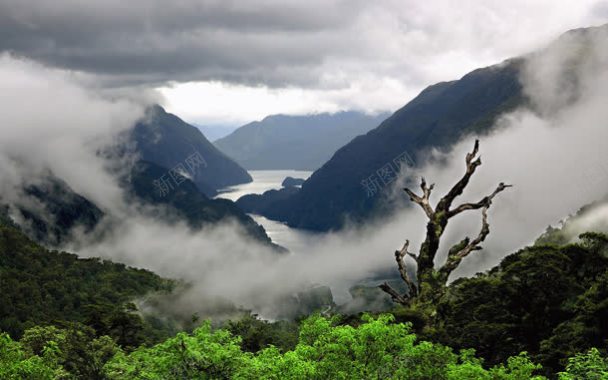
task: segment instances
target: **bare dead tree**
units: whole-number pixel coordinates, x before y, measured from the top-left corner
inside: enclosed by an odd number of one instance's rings
[[[473,252],[482,249],[481,244],[490,233],[487,213],[495,196],[510,186],[501,182],[492,193],[475,203],[463,203],[453,208],[454,200],[462,194],[476,170],[481,164],[481,159],[478,155],[479,151],[479,140],[475,140],[474,150],[466,155],[466,171],[463,176],[437,204],[434,209],[430,202],[430,197],[435,184],[428,185],[423,177],[420,186],[423,194],[418,195],[409,189],[404,189],[411,201],[419,205],[424,211],[428,219],[426,231],[426,237],[417,256],[409,252],[409,240],[406,241],[402,249],[395,252],[395,257],[401,278],[406,285],[407,291],[402,294],[385,282],[379,287],[390,295],[395,302],[406,306],[411,304],[412,300],[418,299],[435,302],[444,294],[449,276],[460,264],[463,259]],[[439,269],[435,269],[434,261],[438,251],[441,238],[451,218],[470,210],[481,210],[482,222],[481,229],[476,238],[472,239],[466,237],[448,251],[447,260]],[[416,279],[412,278],[406,264],[406,257],[411,258],[416,264]]]

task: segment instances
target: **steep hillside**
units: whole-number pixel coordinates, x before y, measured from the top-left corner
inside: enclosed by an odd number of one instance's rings
[[[267,244],[272,244],[263,227],[256,223],[252,218],[241,211],[232,201],[223,199],[210,199],[198,189],[196,185],[186,177],[179,176],[179,184],[174,184],[172,188],[168,188],[162,191],[154,182],[166,173],[167,169],[146,161],[140,161],[135,166],[127,184],[130,193],[138,200],[156,206],[167,206],[168,209],[157,209],[157,213],[164,213],[163,219],[173,216],[177,220],[185,220],[192,228],[199,229],[222,222],[235,221],[242,225],[248,234],[254,238]],[[171,215],[165,215],[168,210]]]
[[[36,241],[47,245],[58,246],[65,242],[76,228],[86,233],[91,231],[99,222],[104,214],[97,206],[84,197],[76,193],[62,180],[52,175],[48,176],[22,188],[22,195],[17,203],[1,205],[6,222],[10,220],[9,213],[25,233]]]
[[[241,127],[229,135],[216,141],[216,146],[248,170],[276,170],[287,169],[304,170],[316,170],[333,155],[336,150],[357,136],[365,133],[378,125],[390,115],[384,113],[373,116],[351,111],[332,114],[325,113],[316,115],[293,116],[283,115],[275,115],[269,116],[260,121],[253,122]]]
[[[437,84],[426,89],[417,97],[386,120],[376,129],[356,138],[336,152],[333,157],[308,179],[297,194],[286,197],[273,196],[280,201],[265,205],[262,215],[286,222],[291,226],[316,230],[326,230],[340,228],[347,217],[360,220],[370,215],[383,201],[383,194],[399,169],[418,164],[424,154],[433,148],[446,148],[467,134],[488,132],[497,117],[506,111],[513,109],[524,102],[521,85],[518,78],[522,60],[511,60],[499,65],[477,70],[457,81]],[[247,212],[254,208],[244,207]],[[256,211],[260,212],[260,207],[256,207]]]
[[[10,226],[0,223],[0,324],[0,330],[7,332],[14,336],[20,336],[23,330],[37,324],[79,322],[99,329],[100,334],[113,334],[109,331],[100,331],[115,323],[130,323],[134,333],[140,334],[144,327],[138,317],[125,311],[125,304],[137,298],[153,292],[170,290],[173,286],[171,281],[165,280],[148,271],[132,268],[95,258],[81,259],[75,255],[63,252],[49,251],[28,238],[20,231]],[[100,325],[103,320],[109,324],[104,327]],[[133,343],[142,342],[134,338]]]
[[[160,105],[149,108],[145,119],[138,123],[131,132],[131,139],[140,158],[166,168],[179,170],[192,179],[199,189],[209,196],[215,195],[217,190],[228,186],[251,182],[251,178],[247,172],[208,141],[198,128],[188,124],[176,116],[166,112]]]
[[[566,357],[593,347],[604,347],[608,334],[608,329],[605,320],[608,310],[608,289],[606,285],[608,277],[608,237],[602,234],[587,233],[580,235],[580,243],[565,245],[540,245],[526,248],[505,258],[499,265],[488,272],[475,277],[458,279],[450,287],[448,295],[437,307],[443,323],[435,338],[455,348],[473,348],[490,364],[501,362],[514,353],[525,351],[553,373],[564,367]]]
[[[155,207],[146,209],[164,220],[185,221],[192,229],[201,229],[223,222],[236,222],[241,225],[247,234],[256,240],[282,251],[278,246],[272,244],[263,227],[258,224],[231,201],[222,199],[215,200],[209,198],[188,178],[170,170],[149,162],[141,161],[135,164],[129,175],[122,178],[121,183],[128,197],[127,201],[132,204],[142,203]],[[51,174],[33,184],[25,186],[18,201],[8,204],[0,202],[0,221],[17,226],[32,239],[46,246],[59,247],[70,240],[72,234],[76,232],[89,233],[96,227],[104,216],[113,217],[103,211],[94,203],[74,191],[67,183]],[[161,182],[165,184],[166,188],[159,187]]]

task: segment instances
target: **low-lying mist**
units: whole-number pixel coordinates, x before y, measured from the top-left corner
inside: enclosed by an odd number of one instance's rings
[[[1,195],[4,201],[19,202],[19,186],[47,170],[62,178],[77,192],[87,197],[109,214],[102,241],[81,235],[65,247],[84,256],[97,256],[152,270],[164,276],[186,281],[192,285],[174,299],[172,307],[203,316],[216,299],[221,298],[270,318],[275,315],[278,300],[316,284],[331,286],[337,303],[348,301],[348,289],[356,283],[392,269],[394,265],[393,252],[407,239],[412,240],[411,250],[415,252],[423,238],[426,221],[423,212],[415,208],[400,210],[385,220],[318,236],[305,248],[281,255],[248,237],[237,223],[225,223],[199,231],[166,220],[149,218],[138,206],[127,203],[116,178],[105,169],[110,165],[96,153],[113,142],[144,113],[140,102],[100,97],[70,76],[13,57],[5,56],[0,59],[0,76],[14,78],[7,91],[0,94],[0,105],[4,114],[0,150]],[[604,196],[608,189],[608,125],[608,65],[605,33],[599,33],[586,42],[579,36],[567,36],[541,53],[528,57],[522,80],[531,106],[501,117],[496,133],[481,137],[481,155],[483,161],[461,201],[475,201],[492,192],[500,181],[515,185],[495,198],[489,216],[491,232],[482,249],[464,261],[457,275],[468,275],[488,269],[506,255],[533,241],[551,224],[555,224],[584,205]],[[463,173],[465,153],[472,149],[474,136],[460,142],[449,152],[430,152],[428,163],[413,173],[436,185],[433,200],[443,195]],[[455,219],[449,226],[440,253],[467,235],[476,235],[481,225],[480,215],[472,212]],[[586,230],[595,228],[608,218],[608,208],[601,205],[583,225]],[[393,196],[406,197],[396,184]],[[575,84],[563,81],[564,76],[573,78]],[[27,105],[10,99],[28,99]]]

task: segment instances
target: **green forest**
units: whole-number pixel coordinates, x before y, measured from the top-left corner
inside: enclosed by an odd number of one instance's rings
[[[396,379],[608,379],[608,363],[605,347],[608,334],[608,236],[596,233],[584,233],[576,243],[561,245],[546,237],[534,245],[508,256],[494,269],[471,278],[462,278],[450,284],[431,314],[419,304],[396,306],[388,313],[347,315],[312,315],[296,321],[264,321],[252,315],[219,324],[192,319],[195,328],[179,331],[177,323],[141,314],[134,302],[141,296],[174,292],[177,284],[149,272],[97,259],[80,258],[72,254],[47,250],[28,238],[16,226],[0,225],[0,330],[0,379]],[[560,240],[554,230],[553,240]]]

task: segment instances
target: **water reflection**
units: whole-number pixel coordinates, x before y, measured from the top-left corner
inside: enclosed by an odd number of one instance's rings
[[[309,171],[287,170],[260,170],[256,171],[249,171],[249,174],[253,177],[253,182],[246,184],[231,186],[220,190],[220,194],[215,197],[220,198],[229,199],[235,201],[242,196],[248,194],[261,194],[267,190],[276,189],[280,189],[282,181],[287,177],[289,177],[306,179],[313,173]]]
[[[220,198],[229,199],[235,201],[242,196],[248,194],[261,194],[267,190],[276,189],[280,189],[282,181],[288,176],[295,178],[307,179],[312,173],[308,171],[286,170],[261,170],[259,171],[248,171],[254,180],[251,183],[229,187],[220,191],[216,198]],[[269,237],[276,243],[288,249],[293,252],[305,252],[315,234],[307,231],[291,228],[282,223],[270,220],[260,215],[251,215],[257,223],[261,224],[265,229]]]

